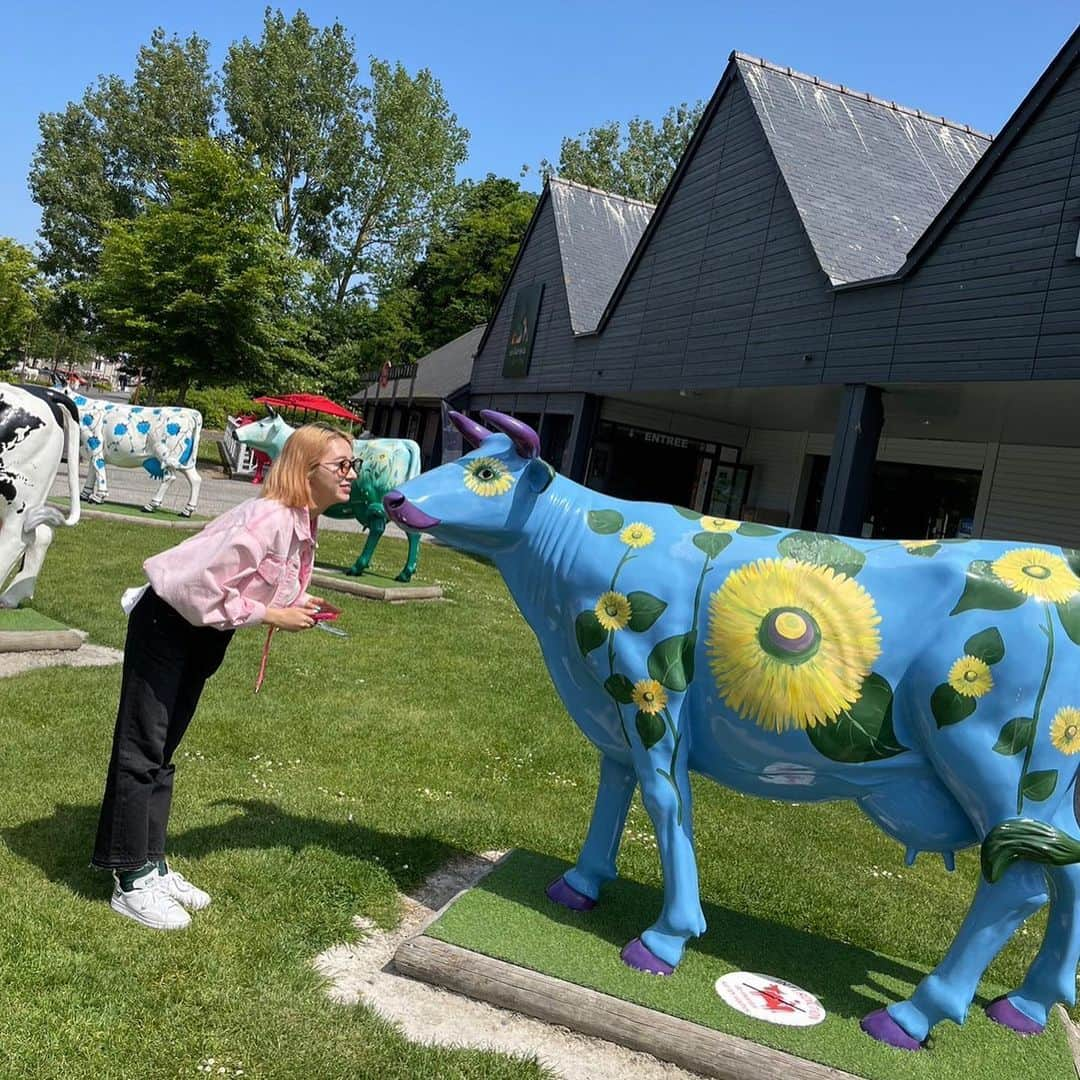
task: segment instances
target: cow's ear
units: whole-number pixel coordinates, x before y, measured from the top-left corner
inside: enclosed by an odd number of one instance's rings
[[[545,461],[539,458],[533,458],[527,466],[525,471],[527,481],[532,489],[538,493],[546,490],[555,478],[555,470]]]

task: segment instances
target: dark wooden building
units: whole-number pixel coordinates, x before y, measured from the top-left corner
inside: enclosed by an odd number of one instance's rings
[[[412,438],[420,445],[423,469],[442,463],[442,428],[441,405],[444,400],[451,408],[464,410],[468,407],[470,379],[474,356],[486,326],[482,324],[408,365],[397,368],[386,365],[383,371],[367,373],[372,378],[364,388],[348,400],[363,414],[366,430],[377,436]]]
[[[493,319],[480,341],[472,373],[471,406],[500,408],[536,423],[551,461],[577,479],[621,496],[680,502],[706,511],[859,535],[928,536],[985,535],[1080,544],[1080,35],[1074,33],[997,137],[735,52],[668,187],[656,209],[554,179],[545,189]]]

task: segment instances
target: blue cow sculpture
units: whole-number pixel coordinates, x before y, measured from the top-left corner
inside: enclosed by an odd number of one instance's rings
[[[664,900],[658,919],[622,950],[624,962],[647,973],[670,974],[689,939],[705,931],[692,830],[690,769],[744,793],[801,802],[850,798],[913,858],[918,851],[941,852],[950,866],[954,851],[979,844],[983,875],[968,913],[943,961],[909,998],[864,1017],[863,1030],[893,1046],[917,1051],[939,1020],[963,1021],[985,967],[1025,919],[1050,900],[1046,938],[1021,985],[986,1008],[992,1019],[1023,1034],[1042,1031],[1054,1002],[1074,1002],[1080,943],[1080,849],[1076,783],[1080,734],[1080,551],[1009,542],[851,540],[711,517],[673,506],[616,500],[560,477],[540,458],[536,432],[511,417],[485,410],[484,427],[456,413],[452,420],[476,449],[386,495],[387,512],[399,524],[493,560],[539,641],[555,687],[573,719],[601,754],[599,788],[588,834],[575,867],[548,887],[548,897],[575,910],[589,910],[616,873],[616,856],[633,792],[638,785],[655,829],[664,878]]]
[[[353,452],[361,463],[347,503],[336,505],[326,511],[326,516],[341,519],[353,518],[369,532],[368,538],[362,551],[352,566],[345,571],[349,576],[359,576],[366,571],[386,527],[387,519],[382,500],[387,492],[420,473],[420,449],[415,441],[406,439],[365,438],[353,440]],[[235,428],[235,436],[239,442],[264,452],[273,460],[277,457],[288,438],[295,429],[271,409],[269,415],[261,420]],[[408,582],[416,571],[420,542],[418,534],[410,531],[406,564],[396,577],[397,581]]]

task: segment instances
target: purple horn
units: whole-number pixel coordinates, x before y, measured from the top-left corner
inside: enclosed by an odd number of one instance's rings
[[[540,440],[536,432],[526,424],[516,418],[491,410],[481,410],[481,416],[484,421],[511,438],[519,455],[523,458],[530,459],[538,457],[540,453]]]
[[[454,425],[474,448],[479,447],[483,441],[493,433],[460,412],[450,410],[448,416]]]

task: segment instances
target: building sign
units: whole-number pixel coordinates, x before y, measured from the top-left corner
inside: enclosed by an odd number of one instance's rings
[[[643,432],[642,437],[644,441],[672,447],[685,449],[689,447],[689,440],[684,437],[680,437],[647,430]]]
[[[517,290],[511,321],[509,338],[502,373],[505,378],[522,377],[527,375],[535,334],[539,307],[544,287],[543,283],[539,283]]]
[[[598,430],[598,437],[611,437],[615,435],[624,438],[670,448],[692,450],[702,454],[713,455],[717,453],[718,447],[716,443],[701,440],[686,436],[680,436],[648,429],[634,427],[609,421],[602,421]]]

